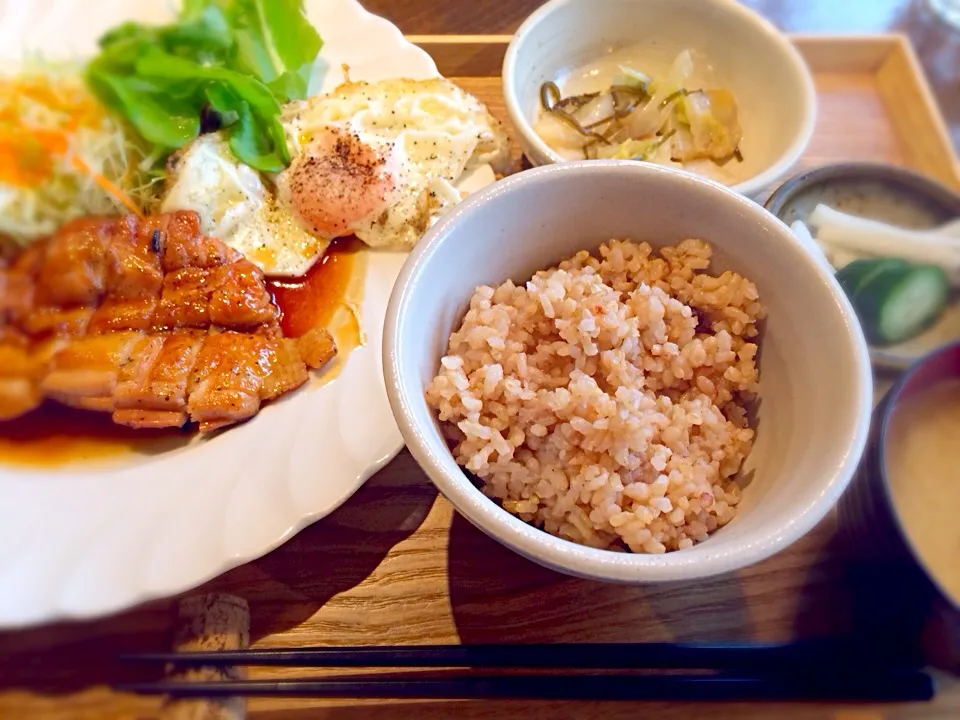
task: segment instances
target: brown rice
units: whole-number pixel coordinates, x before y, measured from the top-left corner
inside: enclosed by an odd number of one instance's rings
[[[599,247],[599,259],[584,251],[518,286],[509,281],[496,288],[479,286],[426,394],[428,402],[437,409],[458,463],[481,479],[483,491],[510,512],[552,534],[595,547],[657,553],[690,547],[733,519],[741,492],[734,479],[751,448],[755,431],[748,426],[747,406],[757,390],[757,321],[764,316],[755,284],[735,273],[707,274],[712,249],[706,242],[690,239],[654,253],[648,244],[615,239]]]

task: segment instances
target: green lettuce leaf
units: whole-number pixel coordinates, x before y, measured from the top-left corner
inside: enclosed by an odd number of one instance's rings
[[[301,1],[297,0],[235,0],[231,7],[231,19],[236,35],[238,65],[275,89],[280,102],[305,97],[312,66],[323,44],[316,30],[304,19]]]
[[[301,0],[184,0],[177,22],[157,28],[128,22],[119,25],[100,37],[100,53],[88,66],[85,77],[90,88],[109,109],[125,118],[153,146],[159,161],[200,134],[203,119],[212,115],[222,129],[236,158],[263,172],[278,172],[291,160],[279,118],[282,103],[305,97],[313,65],[323,41],[306,19]]]
[[[162,103],[158,102],[156,90],[154,86],[135,77],[121,77],[104,72],[100,77],[114,95],[115,107],[121,108],[127,119],[142,136],[157,147],[170,149],[179,148],[197,136],[199,129],[199,118],[194,112],[190,103],[167,98]]]
[[[289,152],[279,123],[280,105],[270,90],[260,82],[239,72],[215,66],[203,66],[184,58],[174,57],[158,51],[147,51],[136,63],[137,74],[161,86],[165,83],[198,80],[204,81],[206,90],[211,90],[216,103],[211,105],[223,117],[232,112],[242,127],[235,131],[227,123],[231,149],[238,159],[256,169],[266,172],[278,172],[289,163]],[[204,93],[204,99],[210,103],[211,94]]]
[[[179,23],[164,28],[160,33],[163,44],[172,49],[182,49],[182,54],[189,56],[193,50],[209,56],[226,58],[231,51],[235,42],[234,33],[222,8],[214,4],[208,4],[198,11],[183,16]]]

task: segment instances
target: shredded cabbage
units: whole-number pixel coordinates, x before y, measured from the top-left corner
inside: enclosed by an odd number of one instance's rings
[[[86,89],[79,66],[71,64],[53,64],[34,59],[26,62],[20,74],[0,79],[0,234],[20,245],[26,245],[53,232],[65,222],[80,216],[149,210],[155,204],[160,188],[161,175],[152,171],[153,159],[147,156],[140,141],[118,121],[112,117]]]
[[[652,81],[651,77],[640,71],[625,65],[617,65],[621,73],[613,78],[612,85],[624,85],[648,88]]]
[[[743,161],[739,147],[742,136],[737,104],[732,93],[723,88],[706,89],[701,85],[713,77],[712,67],[690,49],[678,53],[667,72],[655,79],[622,63],[606,90],[581,93],[564,97],[556,84],[549,80],[541,86],[541,112],[535,130],[547,144],[565,158],[601,158],[632,159],[693,170],[724,182],[733,182],[733,176],[722,168],[733,159]]]

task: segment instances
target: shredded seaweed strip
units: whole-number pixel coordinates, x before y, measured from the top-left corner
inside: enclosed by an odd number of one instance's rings
[[[617,84],[610,87],[611,92],[615,92],[627,94],[632,94],[649,97],[649,93],[646,86],[641,86]]]
[[[571,112],[575,112],[583,107],[590,101],[599,96],[598,92],[593,93],[589,93],[563,98],[557,103],[556,107],[562,110],[566,111],[568,107],[572,107]]]
[[[658,109],[662,110],[666,108],[666,107],[680,98],[688,96],[688,95],[702,92],[702,90],[688,91],[684,89],[680,89],[668,95],[659,105]]]
[[[718,160],[715,158],[714,163],[721,167],[722,167],[729,163],[731,160],[736,159],[738,163],[743,163],[743,156],[738,146],[731,154]]]
[[[627,127],[622,121],[652,100],[648,83],[636,84],[612,84],[606,92],[611,96],[613,111],[607,116],[585,124],[574,115],[593,100],[601,96],[600,92],[586,93],[565,97],[556,83],[549,81],[540,86],[540,100],[544,111],[562,121],[583,136],[584,140],[581,150],[585,159],[597,158],[597,146],[601,144],[611,146],[635,138],[624,137]],[[670,123],[669,117],[654,134],[646,138],[656,140],[647,150],[632,157],[645,160],[658,150],[678,132],[676,128],[666,130]],[[657,109],[662,112],[679,99],[692,95],[706,93],[704,89],[689,90],[680,88],[668,94],[658,105]],[[743,162],[741,151],[738,147],[728,156],[712,162],[721,167],[733,159]],[[686,124],[686,120],[678,117],[674,121]],[[670,158],[675,162],[682,162],[679,158]],[[670,109],[671,117],[675,109]]]
[[[644,155],[644,160],[663,146],[665,142],[671,138],[678,131],[675,129],[671,129],[665,133],[657,135],[658,140]]]
[[[583,126],[586,129],[590,129],[623,119],[636,110],[641,100],[648,97],[645,91],[627,86],[613,86],[610,91],[614,108],[614,112],[610,115],[594,122]],[[620,103],[620,93],[625,92],[624,87],[637,92],[630,92],[635,97],[624,104]],[[604,135],[608,140],[610,136],[605,131]],[[621,126],[617,125],[618,130]]]
[[[591,100],[599,96],[599,93],[591,93],[563,98],[558,87],[555,83],[548,81],[541,86],[540,95],[543,109],[567,124],[585,137],[608,144],[608,140],[601,135],[586,128],[569,112],[565,108],[564,103],[575,105],[574,112],[582,107]]]
[[[541,84],[540,93],[541,105],[545,111],[552,111],[554,107],[561,99],[561,93],[558,87],[555,83],[549,81]]]

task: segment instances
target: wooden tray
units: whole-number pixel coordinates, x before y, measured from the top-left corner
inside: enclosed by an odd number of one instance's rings
[[[851,592],[849,568],[833,514],[790,549],[738,573],[692,583],[628,587],[578,580],[535,566],[477,531],[445,502],[405,451],[340,509],[265,557],[227,573],[198,591],[232,592],[250,601],[253,646],[291,647],[312,644],[390,644],[589,641],[598,642],[734,639],[784,640],[850,632],[862,612],[864,599]],[[909,43],[898,35],[860,38],[798,37],[794,40],[813,69],[820,102],[816,134],[801,167],[839,160],[878,160],[910,166],[960,188],[957,162],[942,121]],[[37,692],[0,693],[0,716],[52,717],[153,717],[157,700],[114,694],[101,685],[130,675],[114,658],[118,651],[167,647],[169,602],[161,602],[97,623],[45,628],[4,636],[4,679],[10,687],[36,688]],[[649,712],[663,719],[688,717],[881,720],[887,709],[804,705],[786,706],[723,704],[709,708],[667,704],[510,702],[464,702],[378,703],[376,709],[350,701],[252,700],[248,707],[253,718],[274,718],[283,708],[298,709],[297,718],[317,718],[316,707],[341,706],[332,716],[395,718],[580,717],[635,718]],[[509,36],[411,37],[435,57],[441,72],[484,100],[496,116],[506,121],[498,73]],[[892,708],[898,718],[958,717],[960,681],[945,681],[934,704]],[[294,669],[252,669],[250,677],[280,679],[298,674]],[[70,695],[43,695],[48,684]]]
[[[864,36],[792,36],[794,43],[812,69],[819,102],[817,123],[811,144],[795,170],[800,170],[840,160],[867,160],[887,162],[915,169],[951,187],[960,188],[960,168],[947,129],[911,44],[906,36],[892,34]],[[407,36],[433,56],[441,73],[475,94],[487,103],[493,113],[509,125],[501,92],[500,73],[503,57],[511,36]]]

